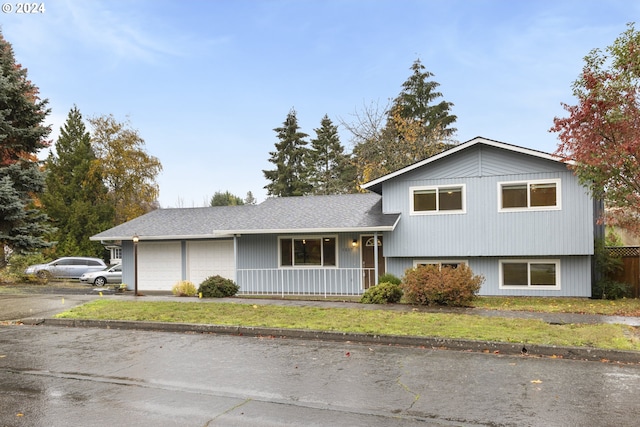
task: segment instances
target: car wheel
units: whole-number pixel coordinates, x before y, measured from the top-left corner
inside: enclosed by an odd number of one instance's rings
[[[47,281],[51,278],[51,273],[45,270],[41,270],[36,273],[36,276],[40,279]]]
[[[96,286],[100,286],[100,287],[105,285],[106,283],[106,279],[103,277],[97,277],[94,281],[94,285]]]

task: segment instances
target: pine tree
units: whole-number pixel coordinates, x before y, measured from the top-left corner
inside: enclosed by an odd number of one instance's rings
[[[244,205],[244,200],[239,197],[234,195],[228,191],[224,192],[216,192],[212,198],[211,197],[210,206],[214,207],[215,206],[235,206]]]
[[[48,101],[39,99],[38,88],[27,79],[27,70],[15,62],[13,49],[0,32],[0,245],[6,250],[21,252],[31,251],[49,246],[44,237],[50,229],[46,222],[47,218],[37,207],[36,196],[44,190],[44,178],[37,161],[37,153],[48,145],[45,139],[50,132],[50,128],[42,124],[50,111],[47,107]],[[5,262],[5,257],[0,257],[0,263]]]
[[[361,122],[347,126],[354,136],[354,155],[356,159],[358,182],[363,183],[392,172],[441,152],[455,144],[451,137],[457,130],[451,126],[456,120],[456,116],[449,113],[453,104],[445,101],[434,102],[443,95],[435,89],[440,85],[430,79],[434,75],[426,70],[420,60],[416,60],[411,67],[412,75],[403,83],[401,92],[393,101],[386,114],[386,122],[383,128],[378,126],[377,111],[367,111],[357,116]]]
[[[309,180],[313,188],[313,194],[344,194],[357,191],[356,182],[356,171],[349,155],[344,153],[344,148],[340,142],[337,125],[336,127],[326,114],[321,121],[321,127],[313,130],[316,132],[316,138],[311,140],[311,148],[309,155],[310,176]]]
[[[280,197],[297,196],[309,194],[312,188],[308,181],[308,169],[306,165],[308,153],[307,143],[305,139],[308,135],[300,131],[295,110],[292,108],[282,126],[274,129],[278,136],[279,142],[275,143],[276,151],[270,153],[269,161],[276,166],[276,170],[263,170],[265,178],[271,182],[265,186],[269,195]]]
[[[426,70],[418,58],[411,66],[413,73],[402,85],[403,89],[399,95],[394,101],[390,114],[391,123],[396,120],[395,115],[404,120],[413,122],[428,135],[433,132],[437,132],[441,138],[450,138],[457,130],[450,127],[458,117],[449,113],[453,103],[442,101],[434,105],[434,101],[443,96],[441,92],[436,91],[439,83],[429,80],[434,74]]]
[[[258,202],[257,201],[251,191],[248,191],[245,198],[244,203],[244,204],[249,205],[254,205]]]
[[[81,255],[103,257],[105,248],[98,242],[89,241],[90,236],[113,226],[114,210],[107,197],[107,190],[95,165],[96,157],[91,144],[90,134],[86,129],[80,111],[74,106],[70,111],[66,122],[60,130],[60,136],[55,145],[55,154],[51,152],[45,164],[47,191],[42,197],[42,202],[46,212],[57,229],[51,236],[51,240],[55,242],[54,251],[55,256]]]

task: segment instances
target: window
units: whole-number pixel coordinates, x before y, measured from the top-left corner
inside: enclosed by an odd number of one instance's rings
[[[561,208],[560,199],[560,179],[554,179],[552,180],[541,180],[522,182],[506,182],[498,183],[499,189],[499,211],[526,210],[552,210]]]
[[[417,187],[410,187],[411,197],[411,214],[455,213],[464,213],[465,209],[465,189],[464,185],[457,185],[453,186]]]
[[[560,264],[559,260],[502,260],[500,263],[500,288],[522,288],[526,287],[544,289],[560,289]]]
[[[111,253],[111,259],[116,260],[122,259],[122,255],[121,254],[122,252],[120,247],[116,247],[118,248],[112,248],[110,249]]]
[[[280,238],[280,262],[281,266],[289,267],[298,266],[336,266],[336,237],[313,237],[309,238]]]
[[[443,261],[437,260],[414,260],[413,264],[414,268],[419,266],[436,265],[440,268],[444,267],[457,268],[460,264],[468,265],[468,262],[464,260],[441,260]]]

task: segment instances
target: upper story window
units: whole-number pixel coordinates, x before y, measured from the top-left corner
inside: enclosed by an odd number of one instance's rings
[[[288,238],[282,238],[279,240],[280,244],[280,264],[284,267],[315,266],[336,266],[336,237],[319,237],[315,236],[307,238],[302,237]]]
[[[547,180],[540,180],[509,182],[498,182],[499,202],[499,211],[545,210],[557,210],[561,209],[561,190],[560,179],[551,179]]]
[[[411,203],[411,214],[429,214],[464,213],[466,208],[465,199],[465,185],[451,185],[447,186],[430,186],[410,187]]]

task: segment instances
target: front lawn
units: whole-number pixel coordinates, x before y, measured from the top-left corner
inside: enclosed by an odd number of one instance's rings
[[[60,314],[58,318],[77,319],[148,321],[247,326],[377,334],[454,338],[514,343],[585,347],[640,351],[640,341],[637,334],[637,328],[621,325],[551,325],[539,320],[486,317],[469,314],[428,313],[415,311],[369,310],[343,308],[293,307],[198,301],[188,302],[126,301],[99,299]]]

